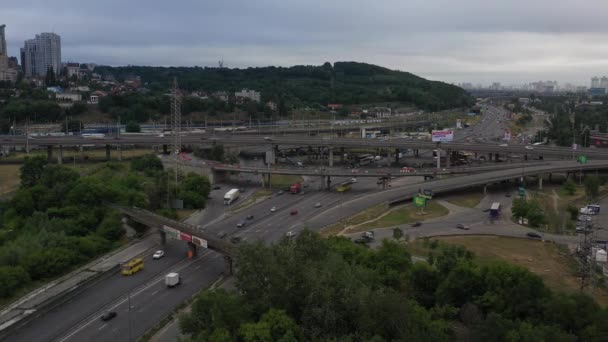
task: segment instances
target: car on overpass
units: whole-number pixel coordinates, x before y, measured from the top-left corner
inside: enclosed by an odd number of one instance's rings
[[[153,255],[153,259],[159,259],[163,257],[164,257],[164,251],[160,250],[157,250]]]

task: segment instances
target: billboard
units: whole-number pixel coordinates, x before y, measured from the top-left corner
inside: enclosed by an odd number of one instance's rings
[[[509,129],[505,129],[504,132],[503,140],[506,141],[511,141],[512,135],[510,130]]]
[[[192,242],[192,236],[183,232],[180,231],[180,240],[186,241],[188,242]]]
[[[194,244],[204,248],[208,248],[207,241],[207,240],[195,236],[191,236],[192,240],[191,242]]]
[[[414,199],[414,203],[416,207],[425,207],[426,205],[426,198],[421,196],[415,196]]]
[[[457,129],[461,129],[462,127],[462,123],[461,119],[457,119],[456,123],[456,127]]]
[[[450,129],[447,129],[443,130],[433,130],[432,133],[432,142],[452,142],[453,140],[453,131]]]
[[[178,230],[171,228],[165,225],[164,225],[162,230],[170,237],[175,239],[179,239],[180,233]]]

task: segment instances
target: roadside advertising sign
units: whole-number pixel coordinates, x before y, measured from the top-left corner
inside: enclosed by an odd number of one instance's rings
[[[579,156],[578,161],[578,162],[582,164],[586,164],[588,159],[587,158],[586,156],[583,155]]]
[[[204,248],[208,248],[207,240],[194,236],[192,236],[192,243],[199,246]]]
[[[504,132],[503,140],[506,141],[510,141],[512,137],[511,131],[509,129],[505,129]]]
[[[453,130],[449,129],[444,129],[446,130],[433,130],[432,133],[432,142],[452,142],[453,140]]]
[[[461,129],[462,127],[462,123],[461,119],[457,119],[456,123],[456,127],[457,129]]]
[[[421,196],[415,196],[414,199],[414,203],[416,207],[425,207],[427,199],[425,197]]]
[[[172,228],[165,225],[164,225],[162,230],[170,237],[175,239],[179,239],[180,232],[177,230]]]
[[[180,240],[186,241],[188,242],[192,242],[192,236],[183,232],[180,232]]]

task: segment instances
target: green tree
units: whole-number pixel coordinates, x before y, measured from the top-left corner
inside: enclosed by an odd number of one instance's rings
[[[576,192],[576,185],[573,180],[569,179],[564,183],[563,187],[564,191],[570,195],[574,195]]]
[[[579,211],[575,206],[569,205],[568,204],[567,210],[570,216],[570,220],[577,220],[579,212]]]
[[[399,240],[403,237],[403,233],[402,229],[398,227],[393,229],[393,238],[397,240]]]
[[[20,169],[21,187],[25,188],[34,186],[41,177],[43,170],[47,164],[46,158],[43,156],[37,156],[33,157],[25,157],[23,164]]]
[[[180,196],[184,201],[184,206],[191,209],[196,208],[204,208],[208,196],[210,191],[210,183],[207,177],[201,176],[190,172],[182,182],[181,181],[179,192]]]
[[[209,157],[211,160],[220,161],[220,162],[224,160],[224,149],[223,145],[220,145],[214,144],[211,150]]]
[[[13,294],[16,290],[24,286],[30,281],[30,277],[24,268],[20,266],[0,266],[0,298],[4,298],[9,296]]]
[[[293,319],[287,315],[284,310],[271,309],[263,315],[259,322],[255,323],[246,323],[240,326],[239,335],[243,338],[243,342],[283,341],[284,342],[301,340],[301,333],[300,329]]]
[[[586,176],[584,183],[587,197],[591,199],[596,199],[599,195],[599,193],[600,181],[598,177],[589,175],[590,176]]]
[[[126,132],[131,133],[137,133],[141,132],[141,130],[140,126],[137,122],[133,121],[129,121],[126,125]]]
[[[162,162],[156,155],[152,154],[149,154],[139,157],[133,159],[130,164],[131,170],[136,171],[143,172],[148,175],[154,175],[163,170],[163,166]]]
[[[202,293],[193,303],[191,312],[183,316],[180,320],[180,327],[182,332],[196,337],[210,336],[214,330],[221,329],[229,332],[230,336],[235,336],[242,323],[248,321],[250,314],[248,308],[239,296],[227,292],[224,290],[220,289],[218,290],[208,290]]]

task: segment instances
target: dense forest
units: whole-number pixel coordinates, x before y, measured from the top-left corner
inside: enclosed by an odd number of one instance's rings
[[[437,110],[469,106],[474,100],[461,88],[441,82],[427,80],[407,72],[395,71],[370,64],[351,62],[336,62],[333,66],[329,63],[319,66],[267,67],[242,69],[185,67],[148,67],[138,66],[116,67],[96,67],[95,72],[104,75],[112,75],[119,81],[138,75],[151,90],[167,91],[174,77],[178,79],[180,88],[190,91],[199,90],[208,92],[225,91],[232,92],[246,88],[262,92],[262,102],[273,101],[278,104],[284,103],[288,107],[299,107],[319,105],[325,106],[329,103],[358,104],[395,101],[412,103],[421,108],[431,110]]]
[[[587,295],[555,293],[548,289],[540,278],[523,268],[505,263],[478,262],[473,254],[460,247],[429,242],[431,253],[425,262],[413,262],[404,245],[386,241],[377,251],[355,244],[343,237],[321,238],[318,234],[305,231],[294,240],[285,239],[271,247],[260,243],[241,245],[236,276],[237,291],[207,290],[196,299],[189,314],[184,315],[180,321],[181,330],[193,341],[290,341],[372,341],[376,342],[389,341],[604,341],[608,338],[608,310],[601,308]]]
[[[168,197],[177,192],[187,208],[203,208],[210,189],[208,180],[201,176],[191,174],[186,177],[178,189],[167,183],[169,176],[157,156],[149,155],[133,160],[130,166],[110,162],[89,175],[83,176],[66,166],[47,164],[45,157],[26,158],[21,170],[21,186],[11,200],[0,203],[0,299],[15,295],[18,290],[34,285],[65,273],[71,269],[107,252],[125,242],[121,216],[115,211],[106,206],[104,202],[136,206],[157,211],[169,216],[175,215],[162,208]]]

